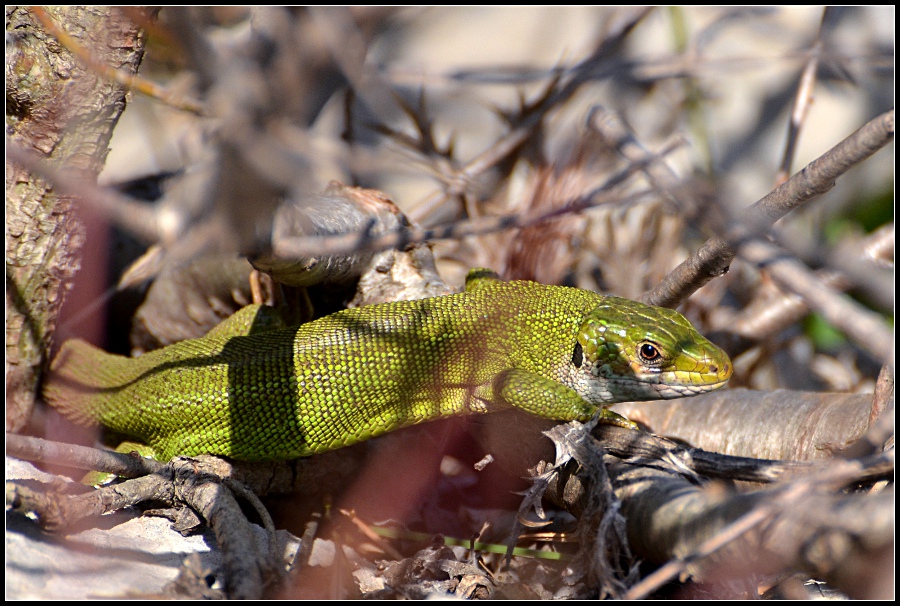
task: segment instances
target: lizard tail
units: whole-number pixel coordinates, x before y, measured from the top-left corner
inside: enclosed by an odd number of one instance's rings
[[[107,353],[80,339],[70,339],[63,343],[59,352],[51,365],[49,379],[44,383],[43,393],[46,400],[55,408],[68,418],[81,425],[94,426],[100,423],[104,415],[113,404],[113,397],[122,385],[122,375],[127,376],[129,358]]]

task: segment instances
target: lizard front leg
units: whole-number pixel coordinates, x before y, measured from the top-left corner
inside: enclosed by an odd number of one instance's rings
[[[491,382],[494,402],[499,405],[514,407],[540,417],[563,421],[577,420],[584,422],[599,414],[599,422],[633,429],[637,429],[637,425],[624,417],[602,406],[590,403],[581,397],[574,389],[552,380],[530,372],[518,369],[510,369],[497,374]]]

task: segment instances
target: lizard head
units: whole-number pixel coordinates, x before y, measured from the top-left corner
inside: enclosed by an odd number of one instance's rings
[[[606,404],[623,401],[679,398],[711,391],[724,386],[732,374],[733,366],[726,353],[697,332],[686,318],[674,310],[647,305],[626,299],[607,296],[601,304],[586,315],[579,329],[572,359],[575,375],[575,388],[589,403]]]

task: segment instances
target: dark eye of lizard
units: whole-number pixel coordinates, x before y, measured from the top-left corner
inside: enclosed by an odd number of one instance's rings
[[[573,354],[572,361],[576,368],[581,368],[583,361],[583,350],[581,344],[578,342],[576,342]]]
[[[658,348],[655,344],[648,342],[644,342],[639,347],[639,354],[643,361],[649,363],[658,362],[662,357],[662,355]]]

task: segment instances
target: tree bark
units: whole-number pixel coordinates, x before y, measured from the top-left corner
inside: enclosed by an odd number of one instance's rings
[[[142,58],[144,43],[140,27],[117,7],[6,7],[6,124],[9,148],[34,155],[34,159],[58,170],[75,171],[80,178],[94,183],[105,162],[112,131],[126,103],[126,89],[78,60],[70,50],[75,44],[88,51],[94,61],[134,75]],[[52,184],[36,176],[32,161],[6,162],[6,278],[7,300],[6,347],[7,431],[21,430],[33,411],[41,372],[69,282],[79,267],[80,251],[85,242],[85,231],[75,214],[77,199],[55,193]],[[47,19],[59,26],[71,40],[51,34],[45,26]]]

